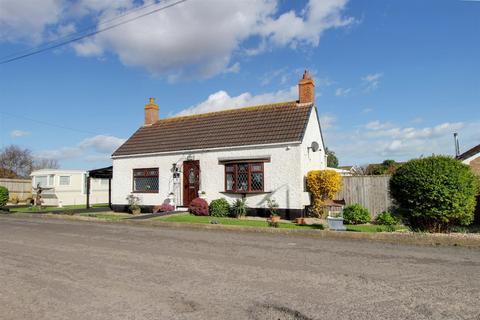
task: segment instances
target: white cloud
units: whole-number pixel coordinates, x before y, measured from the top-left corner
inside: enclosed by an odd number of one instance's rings
[[[375,90],[379,87],[381,78],[383,77],[383,73],[376,73],[372,74],[369,74],[361,78],[362,81],[365,88],[365,91],[371,91]]]
[[[36,153],[35,156],[39,158],[62,160],[76,158],[82,158],[88,161],[92,161],[92,159],[108,159],[111,153],[119,147],[126,140],[114,136],[104,135],[98,135],[93,137],[85,139],[73,147],[63,147],[58,149],[41,151]]]
[[[328,114],[323,114],[319,115],[319,118],[321,126],[324,129],[328,129],[332,127],[335,123],[337,119],[335,115],[327,113]]]
[[[297,86],[292,86],[290,89],[273,92],[254,95],[248,92],[246,92],[236,96],[231,96],[225,91],[221,90],[212,94],[204,101],[198,104],[183,110],[174,116],[180,116],[210,112],[232,109],[248,106],[287,101],[293,101],[297,99],[298,94],[298,90]]]
[[[27,41],[37,43],[43,39],[45,29],[50,26],[58,22],[62,9],[62,1],[58,0],[42,0],[40,4],[38,0],[1,0],[0,5],[0,41]]]
[[[327,143],[332,150],[336,151],[340,158],[342,164],[355,164],[360,165],[365,163],[381,161],[388,158],[401,161],[433,154],[448,154],[453,155],[453,132],[460,132],[463,138],[462,142],[466,145],[474,143],[475,135],[478,131],[479,123],[451,122],[446,122],[431,126],[418,127],[404,126],[399,125],[388,122],[372,121],[360,127],[357,127],[352,130],[340,131],[335,129],[325,130],[326,138]]]
[[[279,12],[279,0],[246,0],[238,1],[205,0],[186,2],[107,31],[73,45],[79,56],[100,56],[107,52],[115,53],[122,63],[129,66],[140,66],[155,74],[166,76],[171,80],[186,78],[207,78],[225,72],[239,72],[239,61],[234,61],[234,57],[253,51],[257,53],[278,47],[318,46],[322,34],[329,29],[347,26],[355,20],[343,15],[348,0],[309,0],[306,5],[298,11]],[[38,42],[47,38],[47,34],[67,34],[76,29],[75,21],[89,19],[97,22],[100,29],[112,24],[107,21],[140,4],[138,0],[80,0],[76,1],[58,0],[43,0],[40,5],[37,0],[2,0],[2,8],[0,15],[0,41],[30,40]],[[128,16],[128,18],[150,11],[155,7],[148,7]],[[248,45],[258,46],[255,48],[245,48],[248,39]],[[143,0],[148,5],[152,5],[153,0]],[[125,20],[121,17],[117,22]]]
[[[350,93],[352,89],[350,88],[337,88],[335,92],[335,96],[346,96]]]
[[[14,138],[18,138],[27,136],[31,133],[30,132],[21,130],[13,130],[10,134],[11,137]]]
[[[369,122],[365,126],[365,128],[371,130],[378,130],[390,128],[393,126],[390,122],[387,122],[383,123],[377,120]]]

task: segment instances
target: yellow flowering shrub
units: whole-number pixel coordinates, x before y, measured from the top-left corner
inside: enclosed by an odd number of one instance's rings
[[[314,170],[307,173],[306,183],[307,189],[312,195],[313,199],[313,210],[318,213],[321,212],[321,208],[325,200],[331,199],[341,190],[342,186],[342,179],[339,173],[333,170]]]

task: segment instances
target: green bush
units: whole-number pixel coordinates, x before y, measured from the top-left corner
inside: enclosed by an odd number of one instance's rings
[[[393,226],[397,224],[398,224],[398,219],[389,212],[381,212],[376,218],[375,222],[379,225]]]
[[[361,224],[368,223],[371,219],[370,213],[369,213],[368,209],[367,209],[359,204],[354,204],[345,207],[343,212],[344,222],[347,224]]]
[[[209,206],[210,215],[216,217],[225,217],[229,215],[230,211],[230,205],[226,199],[225,198],[222,198],[218,199],[212,200]]]
[[[0,208],[3,208],[7,203],[9,199],[9,193],[8,189],[2,186],[0,186]]]
[[[413,230],[436,232],[445,232],[458,225],[469,225],[473,220],[477,194],[479,186],[478,178],[472,172],[469,167],[457,160],[446,156],[432,156],[427,158],[415,159],[407,162],[396,171],[390,182],[390,192],[398,207],[398,211]]]

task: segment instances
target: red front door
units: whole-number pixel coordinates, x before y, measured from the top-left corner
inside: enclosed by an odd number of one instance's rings
[[[199,186],[200,178],[200,164],[198,160],[191,161],[183,161],[183,206],[189,206],[190,202],[194,199],[198,197]]]

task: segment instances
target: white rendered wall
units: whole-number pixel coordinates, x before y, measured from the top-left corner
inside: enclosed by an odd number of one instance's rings
[[[310,196],[305,187],[305,178],[308,172],[312,170],[322,170],[326,169],[327,165],[326,166],[325,148],[320,130],[320,126],[315,109],[312,109],[304,137],[299,149],[301,156],[301,165],[302,187],[301,202],[303,206],[310,205]],[[317,142],[321,148],[315,153],[310,147],[311,147],[312,142]]]
[[[300,156],[299,145],[285,145],[278,146],[246,147],[240,148],[216,150],[192,153],[188,156],[200,161],[200,190],[206,192],[206,197],[209,201],[223,197],[232,202],[242,195],[224,193],[224,184],[225,178],[224,165],[219,163],[219,159],[226,158],[264,157],[269,155],[271,162],[264,163],[264,190],[268,193],[251,195],[247,195],[247,205],[252,208],[265,208],[267,198],[271,195],[278,203],[280,208],[303,209],[301,201],[301,195],[303,191],[303,178],[300,171]],[[167,198],[170,192],[175,192],[177,196],[177,204],[182,205],[183,201],[182,195],[183,175],[181,175],[179,188],[175,190],[171,172],[172,164],[176,163],[179,167],[187,158],[187,154],[176,153],[130,158],[113,158],[112,203],[116,205],[127,205],[126,197],[132,192],[133,183],[132,178],[133,169],[142,168],[159,168],[159,192],[154,194],[144,193],[137,194],[142,200],[142,205],[157,205],[163,203]]]

